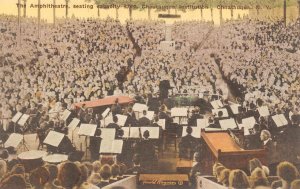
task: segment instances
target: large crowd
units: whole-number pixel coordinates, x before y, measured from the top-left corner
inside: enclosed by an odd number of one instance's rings
[[[218,83],[223,79],[227,82],[231,93],[237,99],[229,99],[242,105],[241,117],[255,116],[257,124],[256,135],[262,133],[269,136],[261,141],[274,140],[274,144],[282,155],[280,161],[289,160],[297,165],[299,149],[286,147],[295,144],[300,144],[299,139],[294,133],[298,133],[300,106],[300,71],[299,67],[300,51],[300,19],[285,28],[281,21],[271,23],[248,19],[228,22],[219,27],[213,27],[210,23],[196,22],[178,22],[173,25],[172,38],[175,42],[175,50],[170,52],[161,48],[160,43],[165,40],[166,26],[163,21],[128,21],[124,26],[117,20],[110,19],[102,20],[92,19],[84,20],[70,19],[66,21],[62,20],[55,26],[41,22],[41,36],[38,40],[36,32],[37,28],[36,20],[26,18],[22,24],[21,48],[17,50],[18,36],[17,18],[12,16],[0,16],[0,99],[0,120],[1,131],[9,131],[12,117],[18,112],[37,115],[31,122],[31,131],[38,132],[47,124],[47,129],[58,126],[64,127],[57,117],[53,116],[47,112],[59,112],[65,109],[74,110],[74,103],[94,100],[113,95],[124,95],[132,97],[143,96],[146,103],[148,94],[154,95],[160,92],[159,83],[163,80],[170,80],[170,95],[187,95],[203,97],[203,93],[224,95],[224,92]],[[121,178],[125,172],[123,165],[102,165],[97,162],[91,163],[67,162],[58,166],[46,165],[35,170],[28,175],[22,166],[17,163],[6,170],[6,161],[1,162],[0,188],[12,188],[16,182],[21,186],[39,188],[46,184],[50,188],[86,188],[101,187],[101,182],[109,183],[114,177]],[[218,182],[234,188],[255,188],[258,183],[264,186],[271,186],[271,182],[266,180],[268,173],[262,166],[251,171],[250,181],[242,170],[229,170],[222,165],[215,167],[215,175]],[[272,184],[273,188],[293,189],[299,185],[299,181],[295,181],[299,176],[297,169],[291,164],[284,162],[277,166],[277,175],[281,180],[280,185]],[[267,104],[272,115],[284,113],[289,123],[287,129],[277,129],[270,123],[271,117],[266,119],[257,115],[255,109]],[[101,116],[83,107],[76,113],[83,122],[100,125]],[[161,102],[152,122],[156,124],[158,118],[162,119],[167,118],[168,107]],[[130,125],[138,125],[138,121],[133,115],[131,106],[117,112],[132,116],[135,120]],[[127,161],[134,160],[133,167],[142,171],[139,158],[131,154]],[[217,123],[218,117],[209,120],[212,127]],[[233,179],[236,175],[239,184],[244,181],[243,185],[235,185]],[[274,175],[276,167],[272,164],[269,171]],[[66,174],[75,175],[69,180],[64,180]],[[224,99],[224,104],[228,106],[228,99]],[[36,180],[37,175],[42,177]],[[233,116],[238,120],[241,118]]]

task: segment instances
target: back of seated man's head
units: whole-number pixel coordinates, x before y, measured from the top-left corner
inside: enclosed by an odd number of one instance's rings
[[[49,181],[52,181],[56,179],[58,174],[58,167],[56,165],[50,164],[48,164],[44,166],[47,168],[47,169],[49,173]]]
[[[75,186],[80,180],[81,176],[81,171],[77,165],[75,163],[71,162],[68,162],[64,163],[59,166],[58,177],[57,176],[59,183],[60,181],[61,186],[65,187],[66,188],[71,188]]]
[[[290,184],[293,181],[299,177],[299,173],[297,169],[292,163],[285,161],[283,162],[281,162],[277,167],[277,176],[278,176],[283,180]]]
[[[113,116],[113,122],[116,123],[118,122],[118,117],[117,116]]]
[[[0,186],[1,189],[22,189],[26,188],[26,181],[24,177],[25,176],[23,176],[19,174],[13,174],[9,176],[8,177],[1,181]]]
[[[186,129],[186,133],[189,135],[191,135],[193,131],[192,127],[190,126],[189,125]]]
[[[113,164],[111,167],[111,173],[112,177],[114,177],[115,179],[115,177],[119,176],[120,172],[120,166],[116,164]]]
[[[92,165],[93,167],[93,172],[98,173],[100,172],[101,166],[102,166],[100,161],[94,161]]]
[[[223,116],[223,112],[221,111],[218,112],[218,117],[222,117]]]
[[[106,164],[102,166],[100,171],[100,175],[103,181],[104,180],[109,180],[109,179],[111,176],[111,167],[107,164]]]
[[[50,174],[47,168],[45,167],[40,167],[34,170],[30,173],[30,177],[29,178],[30,182],[33,186],[38,188],[45,185],[49,180],[50,178]]]
[[[150,135],[150,133],[147,129],[145,132],[144,130],[143,137],[146,139],[148,139]]]
[[[147,111],[145,110],[143,110],[143,115],[146,116],[147,115]]]

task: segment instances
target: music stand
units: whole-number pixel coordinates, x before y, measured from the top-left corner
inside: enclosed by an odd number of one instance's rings
[[[62,141],[65,135],[62,133],[61,133],[54,131],[50,131],[46,137],[43,142],[44,144],[52,146],[58,148],[58,147]]]
[[[23,114],[20,119],[19,118],[18,124],[23,127],[22,132],[23,137],[20,149],[24,149],[25,152],[25,150],[29,151],[29,149],[27,145],[25,139],[25,135],[24,137],[25,133],[25,128],[24,130],[25,125],[28,120],[30,116],[31,115],[25,114]]]
[[[123,144],[123,140],[112,140],[114,141],[108,140],[102,140],[101,143],[99,151],[100,154],[121,154],[122,152]]]
[[[115,115],[118,117],[118,125],[122,127],[125,126],[128,116],[123,115],[119,114]]]
[[[14,132],[15,134],[15,129],[16,125],[22,116],[23,114],[21,112],[17,112],[13,118],[12,117],[12,121],[14,124]]]
[[[110,109],[111,108],[107,108],[101,115],[102,115],[103,125],[104,127],[105,125],[105,120],[108,115],[109,115]]]
[[[77,126],[79,125],[80,121],[79,119],[75,118],[71,121],[71,122],[68,126],[67,125],[68,129],[72,131],[72,144],[73,142],[73,138],[74,132]]]
[[[186,108],[172,108],[171,111],[171,117],[174,117],[179,119],[178,122],[178,124],[181,124],[181,119],[188,116],[188,109]]]
[[[220,125],[223,130],[234,129],[237,127],[235,120],[232,118],[231,119],[221,120],[219,120]]]
[[[12,133],[4,144],[4,146],[5,148],[12,147],[16,149],[22,141],[23,140],[23,136],[21,134],[13,133]]]
[[[86,156],[87,158],[87,149],[88,143],[87,138],[93,136],[91,137],[95,136],[95,133],[97,129],[97,125],[93,124],[81,124],[79,129],[78,134],[80,136],[85,136],[85,148],[86,146],[85,150]]]

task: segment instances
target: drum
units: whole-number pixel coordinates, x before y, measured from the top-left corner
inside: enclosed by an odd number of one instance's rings
[[[43,161],[49,163],[54,164],[58,164],[64,162],[68,160],[68,155],[60,154],[50,154],[52,155],[45,156],[43,157]]]
[[[44,163],[42,158],[47,155],[47,152],[43,151],[33,150],[25,152],[24,152],[18,155],[18,158],[23,165],[24,165],[26,173],[27,172],[29,172],[43,165]]]

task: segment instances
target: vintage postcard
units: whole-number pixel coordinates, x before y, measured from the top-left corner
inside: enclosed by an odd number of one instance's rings
[[[0,189],[185,189],[221,189],[225,188],[246,189],[300,189],[300,0],[0,0]]]

